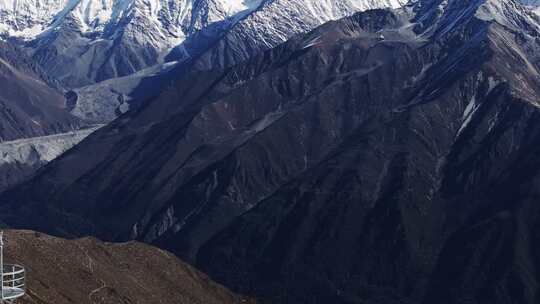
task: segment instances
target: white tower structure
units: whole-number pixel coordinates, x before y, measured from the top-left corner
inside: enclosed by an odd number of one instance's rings
[[[17,299],[25,295],[25,270],[23,266],[14,264],[4,264],[3,250],[4,248],[3,231],[0,231],[0,283],[1,287],[0,296],[0,303],[14,303],[16,299]]]

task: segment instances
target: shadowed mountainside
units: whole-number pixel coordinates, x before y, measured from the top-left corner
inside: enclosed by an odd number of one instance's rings
[[[0,141],[39,136],[70,131],[81,126],[80,120],[68,112],[65,105],[65,99],[53,80],[49,79],[41,69],[35,64],[19,49],[8,43],[0,41]]]

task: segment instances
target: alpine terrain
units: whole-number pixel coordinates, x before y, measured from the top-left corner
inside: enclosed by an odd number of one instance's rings
[[[128,75],[148,66],[158,63],[167,50],[179,44],[190,34],[212,23],[224,20],[240,12],[256,8],[260,0],[233,1],[221,0],[199,1],[190,0],[178,1],[153,0],[149,1],[133,0],[108,0],[104,1],[86,0],[55,0],[44,2],[32,0],[3,0],[0,4],[0,20],[5,36],[24,40],[32,55],[50,74],[69,87],[76,87],[117,76]]]
[[[104,117],[112,121],[38,171],[34,176],[0,194],[0,221],[13,228],[37,230],[63,237],[93,236],[110,242],[140,241],[168,250],[207,273],[213,279],[239,294],[251,295],[264,303],[471,304],[534,304],[540,302],[540,208],[538,201],[540,185],[540,21],[535,2],[511,0],[417,0],[409,2],[276,0],[272,1],[166,1],[113,1],[110,16],[80,25],[78,6],[92,2],[76,1],[37,32],[9,26],[7,41],[23,49],[66,88],[70,114],[93,124]],[[96,48],[87,54],[50,51],[63,43],[74,46],[108,45],[106,53]],[[142,49],[129,40],[149,34],[175,43]],[[172,6],[189,2],[189,27],[171,16]],[[78,67],[68,74],[50,68],[53,61]],[[71,23],[77,24],[76,35],[61,43],[59,39]],[[196,13],[204,3],[206,12],[223,12],[218,19],[209,13]],[[74,53],[75,62],[58,58]]]
[[[203,63],[209,68],[238,62],[285,41],[293,35],[307,31],[327,21],[344,17],[358,11],[380,7],[397,7],[404,4],[406,0],[367,0],[323,1],[301,0],[183,0],[177,1],[155,0],[150,1],[134,0],[54,0],[43,3],[35,0],[1,0],[0,5],[0,34],[26,49],[29,55],[66,88],[70,90],[69,110],[75,115],[93,123],[108,122],[144,100],[154,96],[184,69],[177,67],[172,76],[169,70],[178,65],[191,67],[194,59],[207,52]],[[220,45],[214,45],[221,36],[227,36]]]
[[[32,82],[22,88],[25,94],[42,93],[39,97],[47,100],[37,103],[41,108],[53,103],[56,108],[46,110],[46,117],[36,117],[35,110],[20,103],[9,107],[18,116],[2,122],[11,134],[3,140],[26,139],[16,142],[17,150],[12,149],[14,143],[8,143],[0,160],[0,190],[18,183],[31,175],[44,164],[70,148],[90,133],[86,126],[106,123],[159,93],[175,79],[196,64],[211,68],[242,61],[284,41],[293,35],[304,32],[331,19],[337,19],[358,11],[384,6],[397,7],[405,0],[382,0],[378,1],[352,0],[338,2],[237,0],[179,1],[99,1],[91,0],[77,1],[55,0],[46,2],[30,0],[19,1],[3,0],[0,4],[0,37],[4,37],[4,56],[9,56],[8,61],[21,61],[31,66],[34,73],[19,72],[20,77],[32,79],[35,72],[47,82],[38,87]],[[51,137],[39,138],[51,134],[68,140],[48,142]],[[225,34],[227,43],[214,46],[215,42]],[[75,137],[69,132],[85,127]],[[10,78],[4,85],[14,88]],[[11,94],[8,99],[15,100],[18,95]],[[52,155],[42,151],[58,151]],[[80,121],[78,126],[70,120]],[[23,124],[26,132],[18,127]],[[12,119],[18,123],[13,127]]]
[[[23,92],[40,96],[26,98],[43,98],[43,102],[33,103],[32,108],[22,101],[9,105],[9,116],[4,122],[0,136],[5,140],[26,139],[15,142],[17,150],[12,149],[14,143],[9,143],[0,160],[0,191],[25,179],[44,164],[70,148],[89,134],[87,127],[74,137],[70,132],[86,125],[106,123],[159,93],[175,78],[191,68],[200,54],[207,52],[202,61],[207,68],[244,60],[280,43],[295,34],[307,31],[326,21],[349,15],[357,11],[386,6],[398,7],[405,0],[383,0],[377,1],[349,0],[339,4],[332,1],[319,2],[307,1],[219,0],[197,1],[140,1],[136,0],[110,1],[85,0],[81,1],[54,0],[45,2],[30,0],[19,1],[3,0],[0,4],[0,37],[4,38],[3,62],[10,62],[8,80],[4,81],[10,95],[2,100],[15,100]],[[17,77],[11,77],[15,60],[32,67],[16,73]],[[212,46],[223,35],[228,36],[226,45]],[[68,140],[48,142],[51,137],[39,138],[51,134]],[[36,77],[45,78],[39,86],[33,81]],[[58,151],[52,155],[44,151]],[[36,114],[35,106],[42,107]],[[10,83],[21,77],[16,84]]]

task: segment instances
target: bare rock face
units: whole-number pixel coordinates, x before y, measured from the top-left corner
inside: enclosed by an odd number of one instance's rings
[[[7,250],[4,258],[10,262],[24,265],[27,272],[27,295],[17,303],[37,304],[98,303],[149,303],[229,304],[253,303],[247,299],[237,296],[221,286],[211,281],[208,277],[181,261],[172,254],[150,246],[134,242],[119,244],[104,243],[94,238],[87,238],[75,240],[66,240],[31,231],[18,231],[10,230],[5,234]]]

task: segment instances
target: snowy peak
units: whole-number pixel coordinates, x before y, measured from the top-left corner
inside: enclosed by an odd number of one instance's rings
[[[215,23],[224,24],[223,30],[260,5],[263,0],[120,0],[0,0],[0,35],[18,38],[28,47],[36,60],[54,77],[58,79],[67,87],[72,88],[79,87],[107,79],[129,75],[145,68],[162,62],[163,57],[175,46],[179,45],[189,36]]]
[[[243,12],[250,11],[255,9],[261,4],[262,0],[245,0],[241,1],[229,0],[215,0],[219,4],[215,7],[221,8],[223,13],[230,16]]]
[[[485,0],[479,7],[475,15],[479,19],[487,21],[494,21],[500,24],[520,30],[529,30],[526,28],[522,28],[525,23],[538,26],[538,21],[531,15],[529,10],[517,1],[511,0],[501,1],[503,0]]]
[[[43,0],[0,0],[0,36],[16,37],[23,42],[32,55],[53,77],[59,79],[66,88],[78,88],[113,78],[126,76],[163,62],[173,48],[178,46],[185,59],[193,53],[184,49],[183,41],[206,29],[208,34],[201,34],[189,43],[196,48],[206,48],[207,40],[216,39],[236,25],[241,23],[231,35],[233,42],[226,48],[233,50],[231,56],[245,59],[261,50],[267,49],[285,41],[296,34],[308,31],[325,22],[341,18],[363,10],[386,7],[399,7],[408,0],[250,0]],[[236,60],[223,60],[218,53],[218,61],[236,62]]]
[[[220,66],[230,66],[246,60],[253,55],[283,43],[295,35],[307,32],[326,22],[339,19],[361,11],[379,8],[399,8],[409,0],[344,0],[340,1],[330,0],[321,0],[317,1],[311,0],[268,0],[263,2],[261,6],[232,27],[225,37],[211,50],[205,54],[200,62],[200,67],[205,69]],[[224,50],[233,50],[232,52]]]
[[[73,18],[81,31],[84,32],[103,29],[105,24],[111,19],[114,7],[119,8],[118,3],[124,5],[131,1],[95,0],[47,0],[43,1],[33,0],[4,0],[0,2],[0,31],[5,35],[24,38],[22,39],[33,39],[48,29],[53,29],[61,25],[67,17]]]
[[[291,1],[251,0],[208,0],[204,1],[190,0],[169,1],[165,0],[0,0],[0,32],[5,35],[19,37],[29,40],[33,39],[48,29],[53,29],[59,26],[68,18],[75,20],[79,30],[84,33],[93,32],[102,32],[107,26],[111,28],[130,18],[137,16],[152,20],[166,28],[173,26],[182,27],[183,31],[188,31],[190,26],[200,29],[210,23],[217,22],[236,15],[242,16],[256,9],[262,4],[270,6],[285,4],[292,10],[300,7],[314,18],[325,21],[343,17],[343,10],[351,12],[384,7],[398,7],[406,3],[406,0],[347,0],[343,1],[325,0],[316,1],[310,0],[303,0],[297,3],[288,3]]]
[[[82,0],[80,1],[72,1],[61,11],[55,16],[55,20],[52,27],[57,26],[70,14],[77,20],[82,32],[95,31],[103,30],[104,26],[112,19],[115,7],[118,11],[118,4],[116,7],[111,0],[96,1],[88,0]],[[122,6],[119,11],[123,11]]]
[[[28,40],[33,39],[47,30],[56,28],[62,25],[67,18],[72,18],[82,33],[97,32],[103,32],[106,27],[113,28],[123,22],[128,24],[130,19],[136,16],[147,19],[167,29],[171,27],[182,27],[185,31],[192,23],[192,19],[199,19],[198,26],[205,26],[209,23],[223,20],[236,14],[256,8],[263,0],[216,0],[210,1],[182,0],[178,1],[156,0],[47,0],[43,1],[33,0],[2,0],[0,4],[0,32],[10,36],[20,37]]]
[[[43,1],[37,0],[23,0],[19,1],[11,0],[2,0],[0,3],[0,33],[11,36],[28,37],[34,37],[44,30],[44,24],[49,23],[54,15],[62,10],[65,6],[65,0],[47,0]]]
[[[475,0],[471,1],[451,0],[421,0],[413,4],[414,11],[416,12],[414,20],[417,32],[421,32],[425,35],[442,35],[453,32],[456,28],[464,25],[474,19],[497,23],[504,26],[522,30],[523,25],[526,24],[538,27],[538,22],[528,7],[515,0]]]
[[[527,6],[536,7],[540,6],[540,0],[521,0],[521,3]]]

